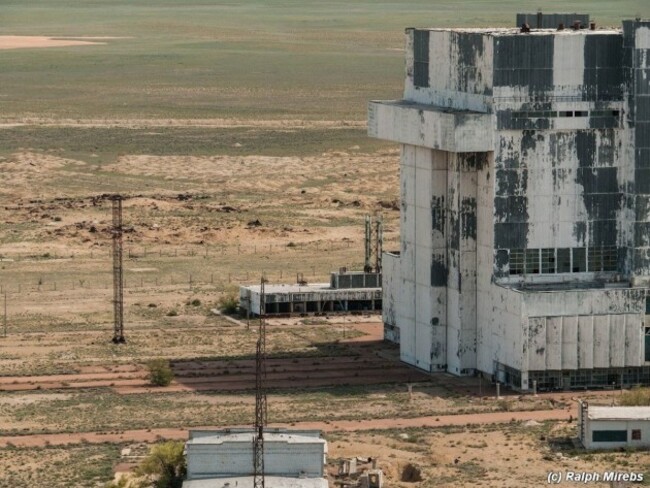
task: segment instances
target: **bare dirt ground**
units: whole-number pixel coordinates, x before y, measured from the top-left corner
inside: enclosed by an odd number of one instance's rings
[[[98,38],[92,37],[87,40],[78,40],[82,38],[69,39],[40,36],[16,36],[6,35],[0,37],[0,50],[27,48],[45,48],[54,47],[77,46],[87,46],[101,44],[105,44],[102,42],[97,42],[97,40],[108,38],[102,37]]]
[[[267,388],[290,388],[300,381],[300,387],[311,387],[343,385],[362,385],[429,381],[429,376],[395,361],[395,348],[383,346],[380,341],[382,323],[359,324],[360,333],[359,338],[343,339],[342,344],[348,343],[352,345],[347,356],[308,358],[279,359],[271,358],[267,360]],[[110,387],[116,392],[124,394],[157,391],[149,385],[146,368],[138,365],[97,365],[90,367],[78,367],[82,372],[76,374],[35,376],[0,376],[0,391],[13,391]],[[254,386],[255,360],[208,361],[192,360],[174,362],[172,366],[175,376],[174,382],[164,392],[187,391],[236,391],[249,390]],[[179,330],[167,329],[167,333],[183,332]],[[30,356],[36,352],[34,348],[29,348]],[[372,333],[365,335],[366,330]]]

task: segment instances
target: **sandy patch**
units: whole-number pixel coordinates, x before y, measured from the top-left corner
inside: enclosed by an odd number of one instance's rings
[[[31,404],[43,401],[66,400],[68,399],[73,395],[69,394],[49,393],[51,394],[34,394],[18,396],[8,396],[0,397],[0,405],[4,405],[19,406]]]
[[[56,39],[51,37],[41,36],[0,36],[0,50],[7,49],[32,48],[60,47],[86,45],[93,45],[106,44],[103,42],[90,41],[84,40],[62,39]]]

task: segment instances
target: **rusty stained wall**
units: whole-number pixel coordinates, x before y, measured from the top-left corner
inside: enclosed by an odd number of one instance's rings
[[[445,30],[428,30],[429,46],[428,87],[416,87],[414,81],[414,39],[417,31],[409,28],[406,32],[406,74],[404,99],[424,104],[463,110],[471,110],[479,112],[488,112],[492,102],[491,98],[493,80],[492,59],[493,43],[490,37],[477,33],[462,33]]]

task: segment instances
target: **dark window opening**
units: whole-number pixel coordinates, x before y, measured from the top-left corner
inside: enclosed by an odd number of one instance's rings
[[[586,263],[586,248],[572,248],[572,270],[575,274],[575,272],[584,272],[587,270]]]
[[[424,31],[414,30],[414,74],[414,87],[429,87],[429,31]]]
[[[540,263],[539,258],[540,254],[539,249],[526,249],[526,255],[525,272],[528,274],[536,274],[540,273]]]
[[[645,356],[644,358],[645,362],[650,362],[650,327],[646,327],[645,330],[645,339],[644,343],[645,349]],[[647,309],[648,305],[648,298],[646,298],[646,311]],[[647,311],[645,312],[648,313]]]
[[[567,273],[571,272],[571,252],[570,248],[561,248],[557,250],[557,273]]]
[[[627,442],[627,430],[594,430],[592,433],[592,442]]]
[[[588,115],[588,111],[575,111],[574,114],[575,117],[587,117]]]
[[[642,440],[641,434],[641,430],[639,429],[633,429],[631,433],[631,439],[634,440]]]
[[[588,272],[599,272],[603,270],[603,248],[588,248]]]
[[[559,117],[573,117],[573,111],[560,111],[559,113]]]
[[[510,249],[509,264],[509,273],[512,275],[524,274],[524,251],[520,249]]]
[[[602,249],[603,253],[602,255],[603,263],[603,271],[617,271],[618,267],[618,249],[615,247],[607,247]]]
[[[541,249],[541,270],[543,274],[555,273],[556,271],[555,249]]]

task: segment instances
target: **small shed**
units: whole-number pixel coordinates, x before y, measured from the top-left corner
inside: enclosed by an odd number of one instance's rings
[[[578,423],[580,443],[587,449],[612,449],[624,447],[650,448],[650,406],[639,407],[635,406],[593,406],[584,401],[580,401]]]

